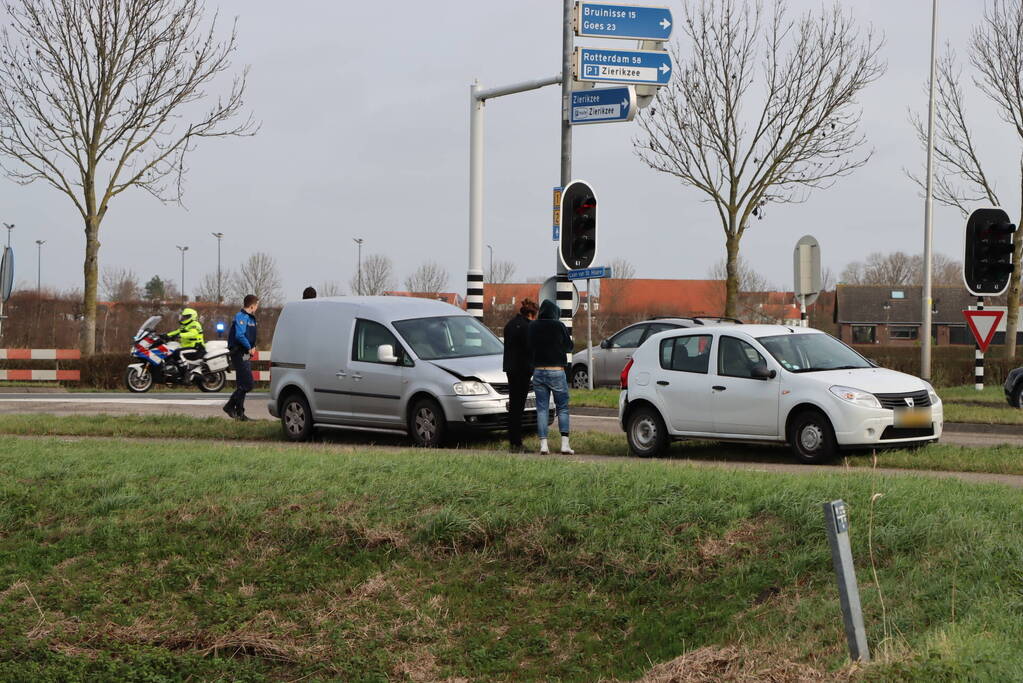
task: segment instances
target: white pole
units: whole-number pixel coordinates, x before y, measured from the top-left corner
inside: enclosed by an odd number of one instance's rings
[[[484,288],[483,261],[483,200],[484,146],[484,112],[485,100],[479,97],[480,85],[475,81],[470,88],[470,121],[469,200],[469,251],[466,294],[468,312],[479,319],[483,318]]]
[[[925,380],[931,380],[931,338],[933,301],[932,294],[932,247],[933,225],[933,166],[935,103],[936,57],[938,0],[933,0],[932,9],[932,26],[930,60],[930,70],[926,180],[925,219],[923,267],[922,315],[921,334],[921,377]]]
[[[574,44],[574,35],[572,17],[576,0],[563,0],[563,11],[562,97],[559,110],[561,126],[560,172],[560,183],[564,192],[571,180],[572,172],[572,130],[568,115],[568,110],[571,98],[573,80],[572,75],[572,64]],[[556,273],[557,277],[556,296],[560,311],[560,317],[571,335],[573,329],[573,312],[574,284],[567,278],[567,270],[559,255],[555,249]],[[566,365],[571,366],[572,352],[567,353]]]

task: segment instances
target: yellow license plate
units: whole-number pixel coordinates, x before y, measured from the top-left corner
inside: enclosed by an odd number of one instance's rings
[[[931,412],[929,408],[906,408],[895,411],[894,426],[900,428],[919,428],[931,426]]]

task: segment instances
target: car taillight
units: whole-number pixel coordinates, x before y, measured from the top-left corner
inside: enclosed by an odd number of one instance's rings
[[[628,389],[628,376],[632,366],[635,360],[630,358],[623,370],[620,377],[620,383],[621,389],[625,390]]]

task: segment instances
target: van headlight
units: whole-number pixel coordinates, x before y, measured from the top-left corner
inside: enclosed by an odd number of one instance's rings
[[[459,396],[473,396],[486,395],[490,392],[484,383],[476,381],[463,381],[453,385],[454,393]]]
[[[882,407],[878,399],[873,394],[854,388],[843,386],[831,386],[830,390],[832,394],[841,399],[848,402],[862,407],[875,408],[880,408]]]

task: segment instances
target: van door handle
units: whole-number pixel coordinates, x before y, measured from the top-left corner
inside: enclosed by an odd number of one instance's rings
[[[356,373],[352,375],[353,379],[357,381],[361,380],[363,377],[360,373]]]
[[[719,385],[716,385],[711,388],[715,391],[725,391],[727,387]]]
[[[669,386],[670,382],[662,380],[661,381],[657,381],[657,384],[660,386]]]
[[[335,373],[335,375],[338,379],[342,379],[346,377],[346,372],[340,370]]]

